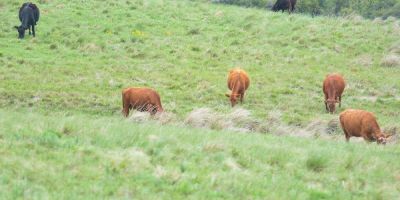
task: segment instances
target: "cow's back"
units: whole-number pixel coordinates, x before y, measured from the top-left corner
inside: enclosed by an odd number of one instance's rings
[[[339,119],[343,129],[351,136],[362,137],[364,133],[366,135],[370,135],[376,131],[379,130],[379,125],[378,125],[375,117],[372,113],[362,110],[349,109],[344,111],[340,114],[340,115]]]
[[[228,76],[228,82],[227,80],[228,87],[231,91],[239,81],[242,84],[240,85],[244,85],[244,90],[247,90],[249,86],[250,82],[249,78],[247,74],[244,70],[238,69],[231,69]]]
[[[30,19],[29,24],[37,25],[36,24],[36,22],[39,21],[40,16],[40,12],[36,4],[29,3],[25,3],[20,7],[19,12],[19,18],[21,22],[22,22],[24,18],[28,18]],[[31,19],[31,16],[34,17]]]
[[[362,124],[362,119],[359,115],[360,113],[356,110],[351,109],[347,109],[341,113],[339,119],[343,130],[349,134],[350,135],[356,136],[360,136]]]
[[[327,75],[323,82],[323,90],[325,94],[328,94],[334,92],[340,95],[343,93],[345,86],[345,82],[342,76],[339,74],[333,73],[335,74],[331,74]]]
[[[33,10],[34,17],[35,19],[35,23],[39,21],[40,16],[40,12],[38,6],[37,8],[36,4],[31,3],[30,6]]]
[[[150,88],[140,88],[130,87],[132,88],[127,88],[123,90],[122,95],[123,93],[123,101],[127,101],[128,102],[135,107],[140,107],[149,104],[155,105],[156,106],[162,108],[159,94],[154,90]]]
[[[133,87],[131,88],[127,88],[123,90],[123,94],[124,98],[129,99],[129,101],[134,102],[144,102],[149,101],[151,96],[152,96],[152,90],[147,88],[137,88]]]

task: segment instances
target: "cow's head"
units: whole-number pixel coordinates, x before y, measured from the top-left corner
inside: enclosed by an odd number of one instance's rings
[[[325,102],[327,105],[328,110],[330,113],[334,113],[335,111],[335,104],[338,103],[338,100],[332,99],[329,99],[325,100]]]
[[[24,37],[25,32],[25,28],[24,28],[21,26],[14,26],[15,30],[16,28],[19,34],[19,39],[23,39]]]
[[[224,94],[228,97],[230,97],[230,99],[232,107],[234,107],[236,105],[237,101],[237,100],[240,96],[240,94],[233,93],[231,94]]]
[[[386,144],[387,140],[388,137],[389,139],[390,135],[382,133],[380,133],[379,135],[378,133],[377,139],[377,143],[380,144],[384,144],[382,145]]]
[[[277,12],[279,10],[278,7],[278,3],[277,3],[273,5],[271,9],[272,11]]]

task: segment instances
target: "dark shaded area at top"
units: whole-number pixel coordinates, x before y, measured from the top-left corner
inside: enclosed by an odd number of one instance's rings
[[[395,17],[400,18],[400,0],[372,0],[368,1],[364,0],[357,0],[353,1],[345,0],[298,0],[296,7],[296,12],[304,13],[309,14],[313,16],[317,15],[332,16],[344,16],[352,14],[360,15],[366,18],[375,19],[373,18],[381,17],[385,19],[391,16]],[[243,6],[244,7],[256,7],[270,10],[276,1],[277,0],[211,0],[215,3],[219,3]]]

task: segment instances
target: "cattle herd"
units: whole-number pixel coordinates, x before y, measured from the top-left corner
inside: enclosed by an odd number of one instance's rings
[[[367,141],[377,141],[378,144],[385,144],[389,135],[382,133],[382,132],[373,113],[362,110],[348,109],[339,114],[339,120],[347,142],[352,137],[362,137]],[[159,94],[154,89],[141,87],[131,87],[122,90],[122,114],[128,118],[130,109],[135,109],[142,112],[148,112],[152,115],[163,112],[164,110],[161,104],[161,99]],[[342,94],[345,88],[345,81],[340,74],[333,73],[326,76],[323,82],[322,89],[324,94],[326,111],[332,114],[335,113],[335,107],[337,103],[341,106]],[[248,74],[242,69],[236,68],[229,71],[228,76],[227,85],[231,93],[226,95],[230,100],[231,106],[234,107],[237,103],[238,99],[243,103],[245,92],[249,87],[250,81]],[[39,19],[39,8],[34,4],[29,2],[23,4],[19,10],[19,18],[21,22],[21,26],[14,26],[18,31],[20,39],[24,38],[25,30],[29,29],[30,36],[32,28],[32,35],[35,36],[35,27],[36,23]],[[273,11],[286,10],[293,11],[297,0],[277,0],[272,9]]]

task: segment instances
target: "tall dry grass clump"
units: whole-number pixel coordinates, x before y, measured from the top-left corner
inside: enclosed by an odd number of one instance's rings
[[[397,144],[399,141],[399,136],[398,132],[400,129],[399,127],[395,126],[387,126],[389,127],[385,127],[383,130],[384,133],[390,135],[390,136],[387,141],[387,144]]]
[[[242,132],[247,132],[269,133],[279,135],[289,135],[305,137],[312,137],[329,136],[338,132],[339,128],[339,124],[338,119],[333,119],[329,121],[320,120],[316,120],[304,127],[286,125],[281,118],[282,114],[280,111],[274,111],[270,112],[265,120],[258,120],[251,116],[251,112],[242,108],[235,108],[230,113],[222,114],[215,112],[209,108],[200,108],[192,111],[186,118],[184,122],[186,124],[198,128],[208,128],[220,130],[226,130]]]
[[[387,55],[382,58],[381,65],[387,67],[400,67],[400,55],[394,54],[390,53],[392,54]]]
[[[146,112],[132,112],[132,113],[129,117],[128,119],[131,121],[136,122],[143,122],[148,121],[152,118],[151,117],[150,113]]]
[[[198,108],[200,109],[196,109],[189,113],[184,122],[184,123],[197,128],[211,128],[213,123],[215,123],[219,118],[219,116],[215,112],[208,108]]]
[[[397,43],[393,45],[389,49],[389,53],[383,57],[381,61],[381,65],[387,67],[400,67],[400,42]]]
[[[365,54],[360,56],[354,60],[354,64],[359,65],[357,66],[370,67],[372,66],[374,62],[373,57],[367,54]]]
[[[165,124],[169,124],[173,123],[178,120],[177,119],[175,114],[170,112],[164,112],[160,113],[155,114],[157,115],[151,116],[149,112],[132,112],[128,119],[131,121],[135,122],[139,122],[154,121],[158,123],[163,125]]]
[[[237,108],[233,109],[230,113],[223,114],[215,112],[209,108],[200,108],[192,111],[185,119],[184,123],[191,126],[199,128],[208,128],[220,130],[228,130],[242,132],[260,132],[265,133],[266,129],[261,122],[261,121],[254,119],[251,115],[250,111],[241,108]]]
[[[217,130],[226,130],[245,133],[268,133],[276,135],[288,135],[298,137],[317,138],[336,139],[343,135],[338,118],[334,117],[331,119],[316,119],[303,126],[289,125],[283,122],[282,117],[282,112],[278,110],[271,111],[264,120],[260,120],[253,117],[250,111],[242,108],[236,108],[227,113],[219,113],[209,108],[198,108],[189,113],[183,122],[186,125],[197,128],[203,128]],[[129,119],[130,121],[141,122],[152,121],[161,124],[182,124],[176,116],[175,114],[166,112],[160,113],[153,116],[146,112],[133,112]],[[386,132],[393,136],[389,142],[390,143],[397,143],[398,139],[396,132],[397,128],[388,128]]]

